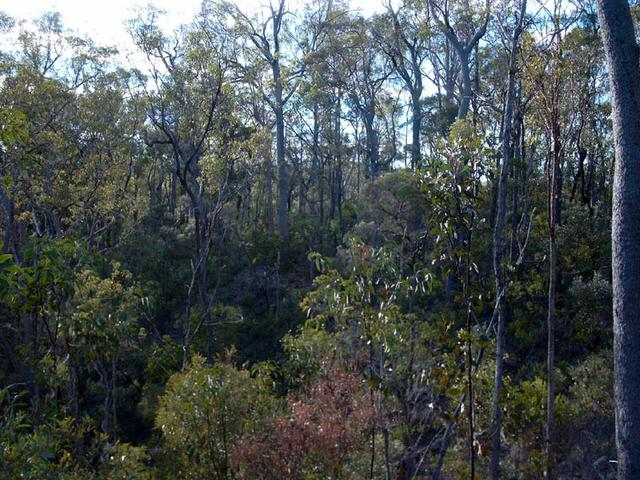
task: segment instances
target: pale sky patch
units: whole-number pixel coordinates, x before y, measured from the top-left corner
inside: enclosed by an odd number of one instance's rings
[[[150,3],[162,10],[167,11],[161,25],[168,30],[174,29],[181,24],[190,22],[200,8],[201,0],[39,0],[1,0],[0,10],[19,20],[30,20],[47,11],[56,11],[61,13],[64,25],[82,35],[86,35],[100,45],[113,45],[125,50],[131,49],[131,41],[125,25],[126,20],[136,16],[136,12]],[[366,16],[382,10],[382,0],[352,0],[350,3],[353,10],[360,11]],[[250,14],[256,11],[263,5],[268,5],[268,0],[236,0],[236,4],[245,12]],[[299,1],[289,0],[288,7],[293,10],[302,5]]]

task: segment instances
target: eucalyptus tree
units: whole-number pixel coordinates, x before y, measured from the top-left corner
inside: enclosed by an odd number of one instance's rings
[[[391,3],[387,4],[385,13],[374,19],[373,30],[378,46],[388,57],[395,75],[400,79],[404,87],[410,96],[410,104],[412,119],[411,167],[415,169],[421,165],[421,137],[423,113],[422,108],[422,95],[424,90],[425,64],[430,56],[427,47],[428,38],[430,34],[428,30],[429,20],[425,14],[429,10],[421,10],[415,7],[411,1],[406,0],[396,9]]]
[[[275,118],[275,144],[278,181],[278,229],[282,243],[283,252],[286,252],[289,239],[288,219],[290,186],[286,150],[285,119],[288,103],[297,90],[300,79],[307,67],[307,57],[300,58],[301,45],[295,41],[292,14],[288,9],[285,0],[279,0],[275,3],[270,3],[268,9],[252,16],[242,12],[238,6],[229,2],[222,2],[215,4],[205,4],[203,11],[207,11],[213,19],[219,19],[219,25],[210,24],[216,29],[221,28],[238,42],[234,48],[239,51],[230,55],[241,77],[246,81],[262,85],[262,98],[269,106]],[[309,17],[314,21],[306,25],[312,34],[305,39],[307,49],[313,51],[323,38],[323,25],[331,2],[319,5],[315,14]],[[263,67],[271,71],[269,81],[264,80]]]
[[[599,172],[607,167],[604,160],[606,158],[607,140],[610,135],[603,127],[607,121],[606,102],[607,93],[606,74],[606,62],[602,45],[600,40],[596,6],[587,4],[576,26],[566,35],[564,49],[566,59],[571,65],[569,72],[571,79],[567,86],[565,98],[571,96],[575,114],[575,138],[568,164],[567,181],[571,181],[570,190],[570,202],[577,202],[588,207],[591,217],[595,214],[595,207],[598,199],[607,198],[606,192],[600,191],[597,179]]]
[[[19,260],[21,247],[32,231],[39,237],[62,237],[77,228],[76,233],[84,231],[86,225],[102,214],[103,227],[115,213],[116,198],[106,198],[106,187],[122,188],[126,182],[127,145],[129,122],[120,122],[127,82],[126,73],[109,68],[108,63],[114,53],[113,49],[96,47],[90,40],[79,38],[65,28],[58,14],[48,13],[37,19],[33,28],[21,27],[14,51],[2,56],[3,80],[0,86],[1,95],[0,108],[15,112],[23,119],[26,130],[23,141],[2,153],[3,170],[11,179],[11,186],[2,187],[2,206],[6,215],[4,225],[8,233],[7,244]]]
[[[130,177],[127,154],[129,122],[123,119],[127,74],[108,67],[114,50],[98,47],[89,40],[78,37],[64,27],[59,14],[49,13],[37,19],[33,27],[21,23],[13,49],[0,58],[0,114],[3,131],[17,130],[0,149],[0,210],[0,226],[6,243],[2,248],[11,253],[16,264],[31,267],[39,273],[33,277],[25,276],[23,296],[13,319],[2,326],[5,349],[25,352],[13,358],[19,380],[30,388],[34,417],[37,417],[48,375],[43,372],[43,358],[57,359],[65,350],[57,335],[61,325],[61,312],[65,307],[69,292],[56,282],[64,283],[46,252],[57,241],[66,237],[92,248],[109,240],[117,241],[114,225],[123,223],[122,197]],[[61,269],[71,270],[76,262],[70,258],[63,258]]]
[[[164,34],[158,26],[158,12],[151,10],[146,18],[140,17],[131,23],[130,30],[135,41],[148,60],[150,79],[147,95],[148,117],[153,127],[147,138],[148,145],[166,145],[172,158],[172,169],[190,203],[190,212],[193,216],[195,248],[192,264],[192,276],[187,286],[184,329],[184,363],[188,358],[188,351],[195,336],[204,324],[207,328],[207,351],[209,361],[213,358],[213,332],[210,311],[213,300],[209,292],[208,267],[215,232],[221,221],[222,210],[233,194],[232,178],[242,167],[242,160],[246,153],[239,147],[249,132],[241,126],[233,114],[235,103],[233,91],[229,84],[229,74],[221,53],[225,47],[223,38],[206,33],[196,25],[174,33],[173,37]],[[200,312],[196,322],[192,322],[191,295],[196,288]]]
[[[501,402],[504,372],[506,312],[504,299],[506,282],[504,276],[503,255],[503,232],[506,222],[508,178],[510,173],[512,153],[512,129],[516,82],[518,50],[519,41],[525,25],[524,21],[527,2],[522,0],[518,10],[514,12],[515,19],[510,44],[507,86],[504,108],[501,139],[502,147],[502,159],[499,176],[496,218],[493,236],[493,267],[496,286],[496,308],[497,316],[495,380],[493,398],[493,414],[491,426],[491,455],[490,472],[492,480],[499,478],[500,453],[501,443],[502,407]]]
[[[461,84],[458,102],[458,119],[464,118],[468,113],[473,93],[471,74],[471,63],[472,53],[486,33],[490,17],[490,5],[488,1],[483,5],[470,5],[469,2],[458,4],[454,2],[444,2],[444,4],[432,0],[428,0],[431,16],[435,24],[442,32],[455,51],[459,62]]]
[[[614,373],[616,437],[618,470],[617,480],[629,480],[640,476],[640,406],[637,401],[640,390],[640,367],[639,363],[640,335],[638,313],[640,309],[640,297],[638,293],[640,282],[640,218],[638,181],[640,183],[640,90],[639,49],[629,4],[626,0],[598,0],[598,13],[602,28],[601,33],[609,67],[612,95],[612,112],[616,159],[614,178],[612,236],[613,314],[614,318]]]
[[[558,228],[561,223],[564,165],[569,142],[573,132],[572,123],[564,121],[563,100],[564,87],[568,80],[568,67],[564,54],[564,44],[567,31],[575,22],[577,13],[568,15],[561,1],[556,1],[545,7],[539,26],[542,40],[538,46],[539,54],[537,68],[541,69],[536,72],[535,67],[530,71],[536,96],[534,100],[543,132],[546,152],[547,202],[546,206],[547,218],[548,258],[547,331],[547,417],[545,433],[545,472],[548,478],[553,478],[555,461],[555,404],[556,396],[555,373],[558,281]]]
[[[306,162],[298,166],[299,170],[297,174],[300,185],[300,202],[308,206],[311,216],[317,221],[318,241],[319,246],[323,244],[323,227],[328,219],[326,204],[326,200],[332,187],[327,170],[331,168],[333,157],[329,154],[331,146],[329,142],[328,133],[331,128],[332,112],[335,108],[334,87],[328,80],[327,62],[321,61],[310,65],[298,94],[294,99],[291,118],[291,133],[300,140],[302,155],[306,158]],[[305,171],[309,173],[304,181]]]
[[[342,47],[336,50],[335,54],[340,68],[344,71],[344,87],[347,92],[347,99],[350,107],[357,115],[364,128],[366,161],[365,176],[371,179],[375,178],[385,169],[390,167],[382,162],[380,152],[380,129],[379,125],[380,99],[391,73],[388,60],[376,46],[375,41],[370,32],[371,25],[369,20],[357,16],[352,18],[350,23],[345,24],[347,30],[341,32]]]
[[[344,114],[344,90],[345,73],[338,64],[335,52],[340,46],[336,32],[340,31],[349,20],[346,6],[341,2],[323,0],[307,7],[302,11],[303,17],[296,31],[297,43],[306,63],[306,68],[299,82],[299,89],[293,97],[288,117],[290,131],[300,142],[300,160],[296,166],[299,188],[300,207],[308,205],[311,215],[318,223],[315,229],[318,235],[317,243],[323,245],[325,224],[341,214],[341,200],[343,196],[343,185],[342,176],[345,145],[341,119]]]

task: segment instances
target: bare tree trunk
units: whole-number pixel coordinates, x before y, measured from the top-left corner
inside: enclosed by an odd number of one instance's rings
[[[319,161],[319,136],[320,132],[319,123],[319,108],[317,102],[314,102],[313,109],[313,122],[312,135],[311,158],[311,166],[309,182],[309,188],[311,191],[314,187],[319,191],[320,182]],[[309,201],[311,214],[316,220],[318,213],[318,207],[316,204],[317,199]]]
[[[452,102],[454,98],[455,88],[455,78],[453,64],[453,55],[451,51],[452,50],[450,41],[448,39],[445,44],[445,86],[444,84],[446,100]]]
[[[379,175],[380,163],[379,141],[379,137],[375,127],[375,106],[370,105],[364,113],[363,111],[363,121],[365,129],[365,135],[370,179],[374,179]]]
[[[273,168],[272,159],[269,157],[264,160],[266,177],[265,176],[266,182],[265,188],[266,190],[266,215],[267,229],[269,233],[273,233],[275,230],[275,225],[273,205]]]
[[[614,377],[616,432],[616,441],[618,457],[618,480],[640,479],[640,371],[640,266],[640,143],[640,85],[639,52],[629,6],[626,0],[598,0],[598,11],[604,48],[607,56],[612,93],[612,113],[615,143],[615,164],[612,215],[612,260],[614,339]]]
[[[520,220],[520,200],[521,188],[526,181],[526,167],[523,165],[526,158],[526,151],[525,136],[522,112],[518,112],[514,125],[517,129],[514,138],[518,145],[518,150],[517,157],[519,161],[519,166],[513,169],[513,175],[514,187],[512,193],[512,212],[509,255],[510,262],[514,261],[516,257],[516,247],[517,243],[518,227]],[[519,108],[521,108],[521,92],[516,95]]]
[[[275,95],[276,139],[276,153],[278,177],[278,228],[282,243],[283,251],[286,251],[288,244],[288,184],[286,163],[285,158],[284,107],[280,66],[276,58],[273,65],[273,72],[275,87],[274,89]]]
[[[554,416],[555,394],[554,372],[555,366],[555,334],[556,312],[555,302],[556,296],[557,262],[557,248],[555,236],[555,231],[550,231],[549,262],[549,278],[548,307],[547,326],[548,330],[547,349],[547,418],[545,438],[546,474],[546,478],[553,479],[553,456],[552,449],[554,429]]]
[[[411,168],[414,170],[421,166],[421,143],[420,136],[422,125],[422,111],[420,98],[421,88],[419,92],[414,92],[412,96],[412,149],[411,153],[412,157]]]
[[[342,231],[343,224],[342,209],[343,192],[342,191],[343,176],[342,171],[342,136],[341,113],[341,93],[339,90],[337,96],[336,112],[334,128],[334,132],[336,147],[336,171],[335,180],[336,202],[340,231]]]
[[[199,196],[195,202],[194,214],[196,227],[196,245],[195,272],[199,303],[201,308],[202,322],[206,328],[207,336],[207,359],[209,363],[213,363],[213,327],[210,315],[209,295],[208,288],[207,269],[210,250],[211,234],[208,217],[205,210],[207,207],[205,206],[202,198]]]
[[[548,332],[547,347],[547,422],[545,436],[545,447],[546,479],[553,480],[553,463],[554,418],[555,388],[554,376],[555,364],[555,344],[556,310],[557,268],[557,253],[556,228],[559,222],[560,212],[561,181],[560,162],[561,150],[559,117],[554,109],[552,123],[553,149],[551,153],[548,178],[549,182],[548,211],[549,223],[549,281],[547,327]],[[553,95],[559,95],[558,89]]]
[[[503,385],[505,334],[506,319],[505,314],[505,282],[503,266],[503,232],[506,221],[508,179],[509,175],[511,159],[511,137],[515,88],[517,51],[519,38],[522,31],[523,19],[526,9],[526,0],[522,0],[517,24],[514,29],[511,45],[507,92],[504,112],[502,138],[502,159],[498,190],[496,220],[493,237],[493,266],[496,285],[497,319],[495,379],[493,397],[493,414],[491,430],[491,453],[490,470],[491,478],[495,480],[499,478],[500,451],[501,445],[501,397]]]
[[[464,49],[459,49],[458,54],[460,58],[460,71],[462,79],[462,88],[457,117],[459,119],[465,118],[469,110],[472,94],[472,87],[469,64],[469,52]]]
[[[172,169],[171,185],[170,200],[170,212],[173,219],[175,216],[177,205],[177,185],[178,181],[176,172]]]

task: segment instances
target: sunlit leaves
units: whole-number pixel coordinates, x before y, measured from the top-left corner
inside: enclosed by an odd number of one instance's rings
[[[277,405],[270,393],[270,382],[265,378],[251,376],[248,371],[239,369],[228,363],[219,363],[213,367],[205,365],[203,357],[195,356],[191,364],[185,371],[173,375],[168,381],[165,394],[161,397],[156,419],[156,426],[162,432],[167,453],[171,453],[174,461],[172,467],[181,478],[198,479],[204,478],[219,479],[233,478],[229,460],[232,450],[243,434],[255,431]]]

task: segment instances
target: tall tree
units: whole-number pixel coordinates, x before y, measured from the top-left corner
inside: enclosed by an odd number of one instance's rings
[[[363,126],[365,138],[366,176],[371,179],[376,178],[386,167],[381,159],[380,148],[381,138],[379,124],[380,104],[384,88],[390,73],[386,59],[376,47],[374,41],[369,35],[370,22],[362,17],[355,17],[345,32],[341,32],[346,37],[342,47],[336,51],[339,58],[340,68],[346,72],[345,79],[345,87],[350,106],[357,115]]]
[[[511,38],[507,87],[502,125],[502,159],[499,179],[496,218],[493,236],[493,267],[496,286],[496,302],[497,320],[495,380],[493,398],[493,414],[491,428],[491,453],[490,472],[492,480],[499,478],[499,468],[500,460],[502,413],[501,397],[503,387],[506,314],[504,297],[505,293],[505,283],[503,263],[503,232],[506,221],[508,179],[511,167],[512,147],[512,130],[516,75],[516,64],[519,39],[523,30],[526,7],[526,0],[522,0]]]
[[[542,88],[546,113],[545,122],[547,145],[547,208],[549,255],[549,271],[547,317],[547,417],[545,436],[545,476],[550,480],[554,478],[555,406],[555,377],[557,308],[558,272],[558,247],[557,228],[560,223],[561,208],[562,174],[561,166],[565,148],[561,122],[562,70],[562,40],[563,30],[560,24],[559,2],[554,2],[552,45],[552,56],[549,73],[551,77],[547,87]]]
[[[468,4],[462,16],[454,21],[452,16],[453,6],[447,2],[441,3],[429,0],[430,9],[434,20],[456,52],[460,65],[461,86],[457,117],[461,119],[467,116],[471,102],[471,98],[473,93],[471,75],[471,54],[487,31],[490,16],[489,1],[478,12],[474,12]],[[479,13],[480,19],[478,24],[474,26],[473,17],[475,13]]]
[[[201,326],[207,326],[207,357],[213,361],[212,321],[210,311],[212,304],[208,281],[208,262],[211,254],[215,229],[218,225],[223,206],[230,198],[228,178],[233,169],[233,142],[244,134],[231,113],[233,96],[227,87],[227,74],[221,61],[220,46],[213,43],[211,37],[198,30],[187,31],[174,40],[169,39],[157,26],[157,12],[151,11],[148,18],[132,23],[132,34],[139,47],[147,55],[155,88],[148,96],[149,119],[154,128],[146,141],[150,145],[165,145],[170,148],[173,172],[190,201],[195,227],[195,252],[192,264],[192,275],[187,294],[184,334],[184,361],[186,365],[191,344]],[[191,297],[194,286],[197,292],[200,314],[196,323],[192,324]]]
[[[401,80],[411,99],[410,104],[412,119],[411,167],[416,168],[421,164],[421,134],[423,114],[422,110],[423,78],[423,65],[428,57],[428,52],[426,48],[427,35],[422,26],[428,23],[428,19],[420,18],[418,9],[413,8],[405,1],[402,6],[395,10],[391,3],[387,4],[385,15],[379,17],[374,25],[374,34],[380,47],[390,59],[392,67],[395,73]]]
[[[299,84],[298,80],[303,76],[307,66],[306,58],[294,59],[295,55],[288,55],[289,51],[282,43],[292,39],[285,18],[289,12],[285,0],[277,0],[274,6],[270,1],[268,12],[263,18],[250,17],[239,9],[237,5],[227,2],[216,4],[214,9],[224,12],[231,12],[233,25],[237,33],[245,38],[271,70],[270,88],[263,93],[263,99],[269,106],[275,116],[276,144],[276,159],[278,182],[278,229],[282,242],[283,252],[287,250],[289,236],[288,217],[290,188],[286,155],[285,116],[287,104],[296,91]],[[319,7],[319,13],[314,19],[315,26],[324,24],[323,18],[331,10],[331,2]],[[309,49],[313,50],[321,40],[323,28],[316,28],[311,35]],[[249,73],[252,69],[240,58],[237,64],[244,73]],[[294,47],[290,41],[286,47]],[[253,71],[250,75],[256,75]]]
[[[615,143],[615,161],[612,221],[612,266],[614,334],[614,376],[616,435],[618,458],[618,480],[628,480],[640,478],[640,377],[640,272],[640,149],[640,87],[639,50],[629,5],[626,0],[598,0],[598,12],[601,25],[601,33],[608,63],[612,95],[612,114]]]

